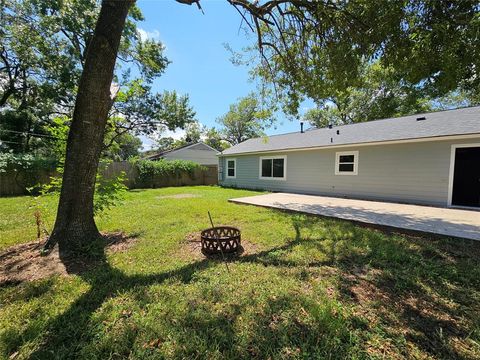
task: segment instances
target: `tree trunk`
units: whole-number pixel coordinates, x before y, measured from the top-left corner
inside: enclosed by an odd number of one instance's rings
[[[49,241],[50,245],[58,242],[61,254],[67,255],[84,256],[86,250],[101,237],[94,220],[93,202],[96,174],[103,143],[105,128],[108,114],[113,102],[110,90],[120,41],[129,9],[136,0],[103,0],[100,13],[93,37],[88,48],[84,68],[79,84],[73,116],[68,138],[63,180],[55,226]]]

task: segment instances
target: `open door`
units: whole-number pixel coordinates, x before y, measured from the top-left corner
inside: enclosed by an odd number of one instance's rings
[[[480,146],[476,147],[459,147],[455,149],[453,186],[452,191],[452,205],[470,207],[476,207],[480,208]]]

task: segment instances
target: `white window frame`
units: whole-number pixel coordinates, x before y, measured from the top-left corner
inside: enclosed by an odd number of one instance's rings
[[[286,154],[281,156],[263,156],[259,158],[259,180],[263,180],[286,181],[287,177],[287,158]],[[283,159],[284,161],[284,166],[283,177],[273,177],[273,167],[272,170],[272,177],[263,177],[262,174],[262,161],[265,160],[272,160],[272,168],[273,166],[273,160],[276,159]]]
[[[336,152],[335,163],[335,175],[358,175],[358,173],[359,151],[345,151],[341,152]],[[339,170],[340,162],[340,156],[345,156],[352,155],[354,156],[353,169],[353,171],[341,171]],[[346,164],[350,164],[352,163],[348,163]]]
[[[236,158],[226,158],[226,178],[233,179],[237,178],[236,177],[237,171],[236,161]],[[229,171],[228,173],[229,168],[228,165],[229,161],[233,161],[234,163],[234,176],[229,176]]]
[[[448,192],[447,207],[457,208],[472,209],[478,210],[478,207],[470,207],[452,204],[453,196],[454,178],[454,174],[456,155],[456,150],[457,148],[480,147],[480,143],[467,143],[463,144],[455,144],[451,145],[451,151],[450,164],[449,173]]]

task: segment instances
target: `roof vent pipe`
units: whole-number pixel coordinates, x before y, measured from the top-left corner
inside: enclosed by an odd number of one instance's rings
[[[424,116],[422,117],[417,117],[416,119],[417,121],[421,121],[426,120],[426,117]]]
[[[328,126],[329,129],[332,129],[333,128],[333,124],[331,123],[329,123]]]
[[[301,133],[304,133],[304,129],[303,126],[304,128],[304,123],[302,122],[300,122],[300,125]]]
[[[338,136],[340,134],[340,130],[338,130],[336,132]]]

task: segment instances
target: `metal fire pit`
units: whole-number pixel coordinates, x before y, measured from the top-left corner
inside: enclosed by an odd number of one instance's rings
[[[233,253],[237,252],[240,248],[241,240],[241,233],[239,229],[234,227],[224,226],[218,226],[220,227],[210,228],[202,231],[201,235],[202,253],[210,255],[216,254],[227,253]]]

